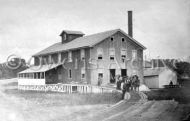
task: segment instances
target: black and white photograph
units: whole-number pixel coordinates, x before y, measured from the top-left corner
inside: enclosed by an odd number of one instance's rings
[[[0,0],[0,121],[190,121],[190,0]]]

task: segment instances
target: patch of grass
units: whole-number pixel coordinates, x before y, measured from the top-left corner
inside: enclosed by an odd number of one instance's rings
[[[2,85],[6,87],[7,85],[7,87],[10,86],[17,86],[18,84],[18,82],[12,82]]]
[[[113,104],[119,102],[121,99],[121,94],[117,93],[109,94],[111,93],[99,94],[79,94],[77,93],[69,94],[54,92],[46,92],[28,91],[23,91],[15,89],[8,89],[3,92],[7,94],[7,95],[14,96],[19,98],[23,98],[28,101],[32,101],[32,102],[37,104],[49,106],[66,105],[85,105],[102,104]]]
[[[185,80],[187,81],[183,81],[182,86],[181,88],[170,88],[166,89],[152,90],[149,92],[145,92],[145,93],[148,97],[149,100],[171,100],[173,99],[177,101],[182,104],[185,104],[190,103],[190,80]]]

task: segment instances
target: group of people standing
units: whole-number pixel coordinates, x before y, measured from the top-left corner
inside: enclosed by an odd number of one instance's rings
[[[121,90],[122,90],[122,99],[124,99],[125,93],[131,91],[139,91],[140,81],[138,76],[137,75],[129,76],[131,77],[125,76],[123,76],[123,77],[119,75],[118,74],[115,78],[116,84],[116,89]],[[98,84],[96,85],[101,86],[102,82],[102,80],[103,76],[101,75],[99,75],[98,80]]]
[[[121,90],[122,90],[122,99],[124,99],[125,93],[131,91],[139,91],[140,81],[137,75],[134,75],[129,77],[127,76],[123,77],[119,75],[116,77],[116,89]]]

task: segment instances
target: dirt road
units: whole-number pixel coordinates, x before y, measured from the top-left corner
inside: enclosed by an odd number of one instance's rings
[[[180,119],[180,112],[177,107],[178,105],[178,103],[174,101],[146,101],[142,95],[141,94],[139,98],[139,94],[135,93],[131,93],[131,99],[129,100],[125,100],[120,103],[117,105],[111,108],[108,108],[104,110],[101,110],[97,112],[93,112],[93,114],[89,113],[90,114],[84,114],[84,116],[80,115],[82,117],[78,118],[72,118],[72,121],[80,120],[81,121],[179,121]],[[68,120],[63,120],[66,121]]]

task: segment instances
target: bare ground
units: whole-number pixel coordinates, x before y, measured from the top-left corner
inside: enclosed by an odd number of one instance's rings
[[[1,121],[180,121],[182,118],[183,109],[187,106],[185,105],[180,105],[176,102],[172,100],[164,101],[140,101],[140,96],[136,93],[131,93],[132,97],[130,100],[125,100],[117,105],[111,107],[109,106],[114,105],[110,103],[108,104],[93,104],[83,105],[85,104],[79,105],[70,105],[56,104],[52,105],[44,101],[49,99],[47,98],[38,103],[29,96],[28,98],[16,95],[15,96],[10,94],[5,93],[5,89],[15,89],[16,85],[13,80],[5,80],[7,81],[0,80],[0,117]],[[7,83],[11,83],[13,85],[7,85]],[[56,101],[56,95],[55,98]]]

